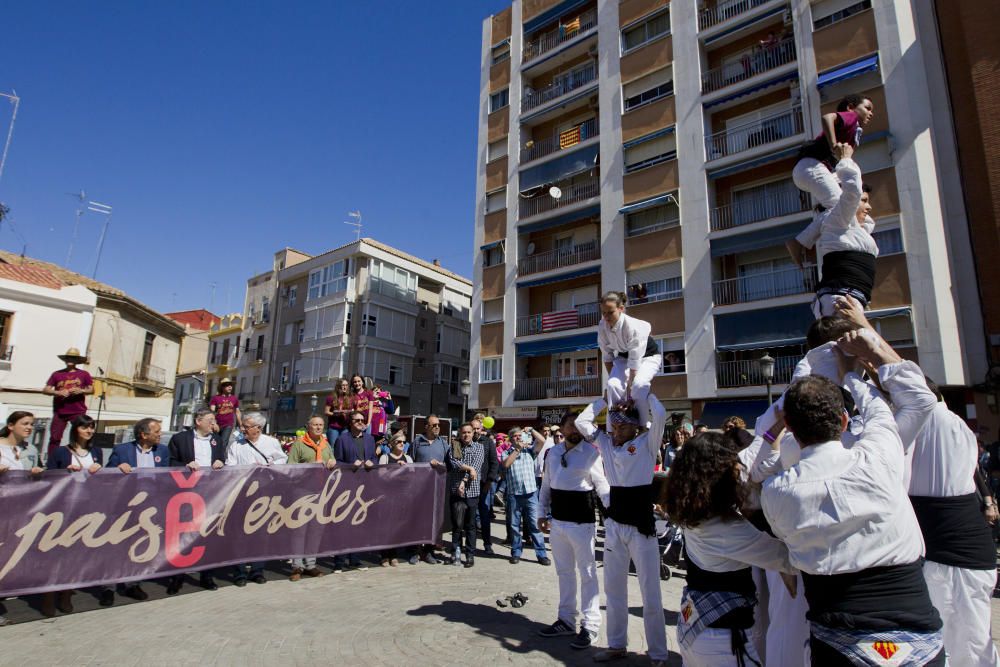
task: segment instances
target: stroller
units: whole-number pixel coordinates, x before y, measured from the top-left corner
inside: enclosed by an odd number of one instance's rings
[[[675,524],[671,523],[665,515],[658,515],[656,522],[656,534],[658,544],[661,550],[660,571],[660,579],[667,582],[672,576],[671,567],[678,567],[683,551],[683,533],[681,528]]]

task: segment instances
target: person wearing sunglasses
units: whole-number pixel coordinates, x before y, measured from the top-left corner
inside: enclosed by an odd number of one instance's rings
[[[334,455],[337,463],[351,466],[356,470],[363,468],[368,471],[374,467],[376,459],[376,446],[374,438],[367,429],[368,420],[365,414],[358,410],[348,413],[348,429],[341,433],[334,447]],[[351,569],[367,569],[360,559],[360,554],[348,554]],[[335,558],[334,573],[342,572],[344,568],[344,555],[340,555]]]
[[[606,506],[610,502],[610,488],[604,473],[602,457],[597,448],[585,442],[575,425],[578,413],[570,412],[563,416],[559,429],[553,432],[554,444],[545,460],[539,499],[540,509],[538,523],[539,530],[550,533],[550,545],[559,583],[560,599],[557,622],[540,630],[539,635],[546,637],[577,635],[569,647],[584,650],[597,638],[601,620],[595,550],[595,515],[594,490]],[[577,605],[577,570],[579,574],[580,606]],[[583,613],[580,630],[576,632],[576,619]]]

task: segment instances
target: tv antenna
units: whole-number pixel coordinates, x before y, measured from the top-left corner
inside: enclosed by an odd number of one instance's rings
[[[87,210],[96,213],[106,216],[105,220],[98,243],[97,252],[92,279],[96,279],[96,276],[99,266],[108,228],[110,224],[112,213],[112,206],[94,201],[87,201]]]
[[[348,212],[348,216],[354,220],[352,221],[344,221],[345,224],[355,227],[356,231],[356,240],[360,242],[362,226],[362,216],[361,211],[357,210]]]
[[[82,188],[78,193],[66,193],[67,195],[78,199],[79,203],[75,213],[75,220],[73,232],[69,246],[66,259],[65,266],[69,268],[74,246],[78,236],[78,230],[81,217],[85,209],[86,193]]]
[[[15,122],[20,100],[13,88],[10,94],[0,92],[0,97],[5,97],[9,99],[13,107],[13,110],[2,154],[0,154],[0,178],[2,178],[3,171],[11,142]]]

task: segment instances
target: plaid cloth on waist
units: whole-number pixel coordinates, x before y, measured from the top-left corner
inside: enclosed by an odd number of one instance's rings
[[[938,655],[943,647],[943,639],[940,632],[922,633],[899,630],[875,632],[853,631],[836,629],[811,622],[811,632],[813,636],[827,644],[843,655],[854,665],[861,667],[918,667]]]
[[[682,593],[682,599],[680,611],[677,623],[677,631],[678,639],[685,648],[690,648],[704,629],[730,612],[743,607],[753,607],[758,603],[755,599],[739,593],[731,592],[704,592],[692,591],[685,587]]]

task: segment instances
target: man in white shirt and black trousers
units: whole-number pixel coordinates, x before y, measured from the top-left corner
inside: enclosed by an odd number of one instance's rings
[[[576,427],[585,439],[597,445],[603,459],[605,474],[610,485],[610,499],[605,520],[604,572],[608,633],[608,649],[595,655],[595,661],[603,662],[626,657],[628,614],[627,585],[629,561],[634,562],[643,600],[643,619],[648,653],[652,666],[665,665],[668,655],[660,583],[660,555],[655,531],[653,475],[666,418],[666,411],[654,394],[648,394],[650,418],[648,431],[640,433],[640,418],[635,408],[628,404],[609,410],[608,417],[612,435],[598,429],[594,423],[595,416],[605,408],[605,401],[600,399],[585,408],[576,421]]]
[[[582,609],[580,634],[569,644],[572,649],[588,648],[596,638],[601,621],[595,551],[595,490],[604,505],[609,505],[609,486],[603,470],[603,461],[597,448],[585,441],[575,425],[576,413],[570,412],[564,415],[560,424],[564,438],[551,447],[545,460],[539,499],[538,527],[545,532],[550,532],[550,544],[559,582],[560,601],[557,622],[539,631],[540,636],[549,637],[576,634],[576,619]],[[577,570],[580,578],[580,605],[577,607]]]
[[[858,359],[867,363],[893,398],[897,410],[926,399],[929,392],[920,369],[914,363],[902,360],[882,339],[851,330],[838,341],[838,358],[844,386],[851,394],[863,420],[863,432],[849,449],[839,438],[849,423],[840,387],[824,377],[810,376],[796,381],[784,395],[784,422],[802,448],[801,461],[765,482],[761,496],[762,508],[775,535],[788,545],[790,561],[801,572],[809,608],[811,664],[826,667],[842,665],[945,665],[940,616],[932,604],[922,572],[923,538],[903,482],[905,463],[903,445],[894,415],[879,391],[857,375]]]

